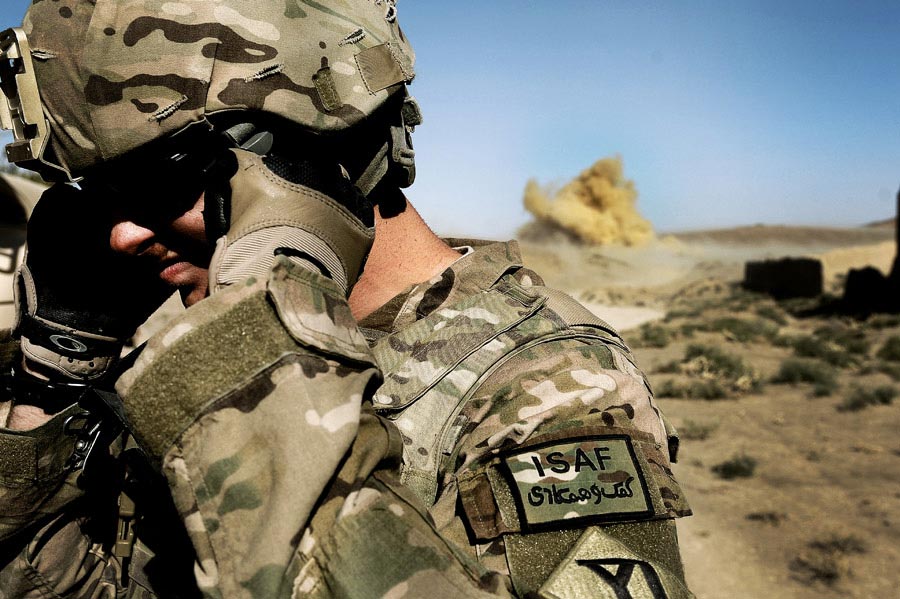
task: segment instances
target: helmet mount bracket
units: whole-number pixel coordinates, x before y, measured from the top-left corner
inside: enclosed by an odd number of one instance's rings
[[[64,166],[48,161],[44,155],[49,141],[50,127],[43,110],[32,60],[30,44],[22,28],[10,28],[0,33],[0,109],[0,127],[13,133],[14,141],[6,146],[6,156],[9,162],[38,172],[47,180],[57,180],[63,177],[68,181],[72,180],[71,174]]]

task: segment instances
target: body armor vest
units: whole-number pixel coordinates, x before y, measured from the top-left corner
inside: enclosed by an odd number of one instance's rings
[[[396,422],[405,439],[401,480],[429,506],[435,504],[443,464],[452,463],[457,442],[467,423],[461,413],[465,405],[486,378],[519,353],[543,343],[564,339],[589,339],[615,346],[614,356],[626,356],[617,368],[642,378],[625,343],[612,327],[565,293],[542,286],[524,287],[508,274],[491,288],[468,296],[454,304],[437,310],[403,329],[381,338],[373,348],[376,359],[386,376],[384,383],[374,396],[375,408],[380,414]]]

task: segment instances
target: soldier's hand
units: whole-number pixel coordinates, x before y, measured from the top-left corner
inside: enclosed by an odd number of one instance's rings
[[[374,239],[373,208],[342,173],[338,164],[322,164],[307,160],[294,161],[271,156],[263,157],[245,150],[233,149],[228,159],[237,162],[227,189],[207,190],[206,211],[216,211],[207,214],[207,234],[218,242],[210,269],[210,287],[212,291],[250,277],[265,277],[280,253],[332,279],[347,292],[356,281]],[[221,223],[222,231],[209,233],[211,221]]]
[[[44,192],[28,223],[26,257],[16,276],[17,322],[15,332],[20,338],[27,371],[52,380],[81,382],[95,380],[106,374],[119,358],[123,346],[137,328],[172,292],[149,266],[145,268],[136,258],[115,253],[109,246],[112,217],[108,201],[99,190],[58,184]]]

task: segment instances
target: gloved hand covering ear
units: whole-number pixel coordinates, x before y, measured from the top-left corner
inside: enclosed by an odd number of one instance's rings
[[[83,382],[97,380],[109,372],[120,356],[123,346],[136,330],[172,293],[172,289],[161,280],[158,273],[138,258],[117,254],[109,245],[113,221],[107,200],[100,191],[58,183],[44,192],[28,223],[26,257],[16,276],[16,301],[17,319],[15,334],[20,338],[27,371],[50,380]]]
[[[216,211],[207,215],[207,231],[210,238],[219,238],[210,268],[210,290],[214,291],[252,276],[265,277],[273,264],[276,255],[283,254],[304,266],[320,272],[331,279],[348,292],[358,278],[374,239],[372,206],[341,173],[339,164],[325,165],[307,161],[293,161],[273,156],[264,157],[242,149],[233,149],[230,160],[237,162],[226,190],[208,190],[205,210]],[[227,230],[219,234],[210,233],[210,222],[227,222]]]

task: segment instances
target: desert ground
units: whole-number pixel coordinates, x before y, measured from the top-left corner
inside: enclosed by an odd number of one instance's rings
[[[756,226],[664,236],[642,247],[584,247],[560,237],[522,244],[526,263],[543,273],[550,285],[563,288],[620,329],[649,376],[662,408],[681,433],[681,449],[675,470],[696,515],[678,522],[688,583],[699,598],[807,599],[820,598],[896,597],[900,574],[894,565],[900,560],[900,409],[892,403],[900,378],[900,317],[883,315],[854,319],[813,309],[828,304],[819,300],[776,300],[741,289],[744,261],[797,255],[819,257],[823,262],[826,291],[839,295],[848,269],[870,265],[888,273],[895,253],[892,226],[837,229]]]

